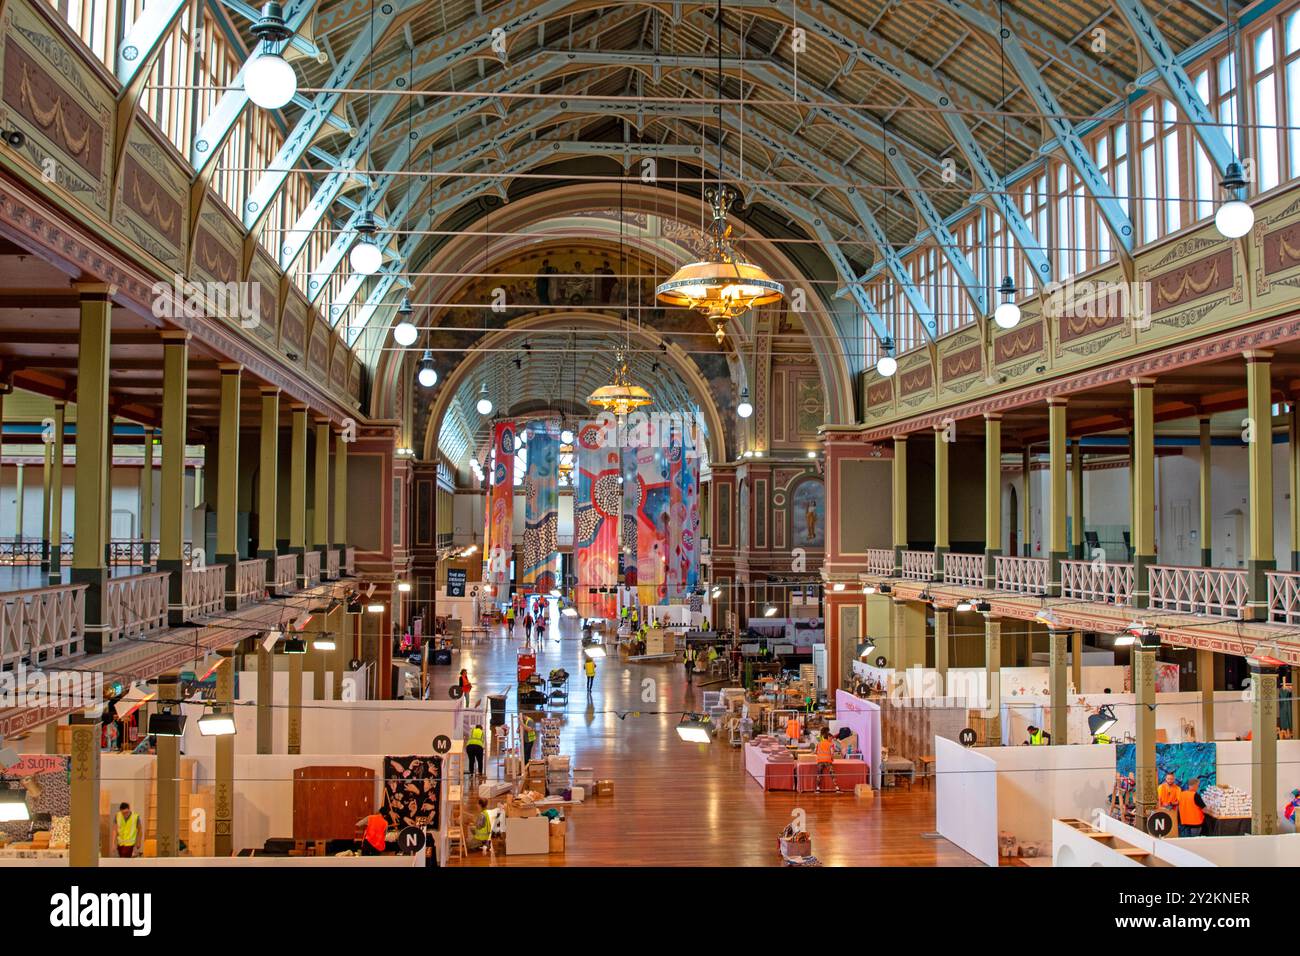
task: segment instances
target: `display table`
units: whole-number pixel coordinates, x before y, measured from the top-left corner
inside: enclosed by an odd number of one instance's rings
[[[1203,825],[1202,834],[1206,836],[1233,836],[1251,833],[1251,819],[1250,815],[1217,816],[1208,809],[1204,811],[1205,820]]]
[[[869,783],[869,767],[865,761],[854,759],[836,759],[832,761],[834,777],[833,783],[827,774],[823,774],[822,784],[823,792],[829,787],[832,791],[836,786],[842,791],[853,792],[855,785]],[[797,763],[798,792],[814,792],[817,785],[816,770],[817,764],[814,760]]]
[[[754,743],[745,743],[744,748],[745,771],[751,776],[766,790],[787,790],[792,791],[796,789],[796,762],[788,759],[779,759]]]

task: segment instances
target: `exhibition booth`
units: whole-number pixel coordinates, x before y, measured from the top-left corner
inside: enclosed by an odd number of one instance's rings
[[[1206,838],[1157,838],[1108,816],[1097,821],[1053,820],[1052,841],[1052,865],[1058,867],[1132,867],[1155,866],[1197,867],[1300,867],[1300,835],[1292,834]]]

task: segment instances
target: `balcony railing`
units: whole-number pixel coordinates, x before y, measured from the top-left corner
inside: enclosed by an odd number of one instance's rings
[[[1042,595],[1048,592],[1050,573],[1050,563],[1048,559],[1007,556],[996,556],[995,561],[995,590],[1025,594]]]
[[[874,575],[892,576],[894,569],[894,552],[889,549],[869,549],[867,553],[867,565],[868,573]]]
[[[36,566],[42,563],[44,546],[42,541],[25,537],[21,540],[13,538],[0,538],[0,566]],[[72,543],[69,539],[61,544],[61,556],[65,563],[72,558]]]
[[[340,576],[341,557],[339,549],[330,548],[325,552],[326,562],[326,577],[330,580],[337,580]]]
[[[1150,601],[1148,606],[1153,609],[1238,618],[1242,617],[1248,598],[1247,572],[1242,569],[1221,569],[1154,565],[1149,568]]]
[[[903,551],[901,556],[902,562],[902,577],[913,580],[932,581],[935,575],[935,554],[931,551]]]
[[[1268,621],[1290,624],[1300,624],[1300,573],[1288,572],[1267,572],[1268,596]]]
[[[280,595],[291,593],[297,590],[297,555],[293,554],[277,555],[275,560],[273,585],[276,593]]]
[[[0,671],[13,670],[21,660],[33,667],[79,655],[83,650],[85,584],[78,584],[0,593]]]
[[[345,547],[344,552],[343,571],[348,576],[353,576],[355,572],[355,555],[356,549],[353,547]]]
[[[1127,606],[1132,604],[1135,584],[1134,565],[1096,561],[1062,561],[1062,597],[1087,601]]]
[[[107,626],[106,642],[117,639],[139,637],[167,627],[168,607],[168,572],[155,572],[109,579],[106,586]]]
[[[215,565],[201,568],[190,568],[182,571],[182,602],[184,606],[184,618],[188,621],[199,617],[222,613],[225,605],[225,580],[227,571],[225,565]]]
[[[983,555],[959,553],[947,553],[944,557],[944,583],[977,587],[983,587],[985,578],[985,559]]]
[[[235,599],[236,608],[242,608],[263,599],[266,593],[267,560],[262,558],[239,561],[236,568]]]
[[[321,556],[319,551],[307,550],[302,555],[302,563],[301,586],[305,588],[315,587],[321,582]]]
[[[108,546],[109,564],[115,566],[144,567],[144,553],[146,541],[142,539],[111,539]],[[159,554],[159,540],[149,540],[150,550],[150,565],[156,565]],[[192,556],[192,542],[184,541],[182,547],[183,560],[188,564]]]

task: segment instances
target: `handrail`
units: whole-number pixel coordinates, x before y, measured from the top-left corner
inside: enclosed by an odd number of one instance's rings
[[[1150,601],[1149,606],[1153,609],[1236,618],[1243,618],[1249,592],[1247,571],[1243,569],[1228,569],[1154,565],[1149,568]]]
[[[140,637],[167,627],[169,572],[152,572],[142,574],[109,578],[106,585],[107,613],[105,643],[122,638]]]
[[[302,555],[302,563],[301,586],[305,588],[314,587],[321,582],[321,556],[319,551],[313,550],[305,550]]]
[[[901,573],[903,578],[926,581],[933,581],[935,574],[935,553],[931,551],[903,551],[901,555]]]
[[[1048,559],[1012,556],[995,556],[995,590],[1007,592],[1038,595],[1047,594],[1050,574],[1050,563]]]
[[[985,556],[977,554],[955,553],[950,552],[944,555],[944,567],[943,571],[945,583],[977,587],[983,587],[985,578]]]
[[[274,567],[274,577],[273,584],[275,592],[280,595],[291,593],[297,590],[297,555],[293,554],[276,555]]]
[[[325,576],[331,580],[337,580],[340,576],[341,557],[338,549],[330,548],[325,551],[326,563],[326,567]]]
[[[84,650],[84,628],[85,584],[69,584],[0,593],[0,670],[12,670],[22,661],[34,667],[79,656]]]
[[[265,598],[267,587],[267,561],[264,557],[239,561],[236,566],[235,595],[235,607],[242,608]]]
[[[199,568],[190,568],[182,571],[182,599],[185,620],[221,613],[225,605],[225,581],[227,570],[224,565],[215,565]]]
[[[892,576],[894,569],[894,552],[890,549],[868,549],[867,554],[867,570],[869,574],[877,575]]]
[[[1135,586],[1135,565],[1095,561],[1066,560],[1061,562],[1062,576],[1062,597],[1094,602],[1128,606],[1132,605]]]

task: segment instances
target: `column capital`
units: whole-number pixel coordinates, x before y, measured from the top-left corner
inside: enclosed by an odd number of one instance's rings
[[[191,339],[191,333],[185,330],[175,329],[159,331],[159,337],[165,345],[185,344]]]
[[[243,368],[243,364],[236,362],[222,362],[218,364],[218,368],[221,374],[236,374],[242,372]]]
[[[1142,388],[1153,388],[1156,382],[1155,378],[1151,377],[1130,377],[1131,386],[1135,389]]]
[[[116,293],[117,285],[93,281],[71,283],[73,287],[83,298],[104,299]]]
[[[1068,405],[1068,396],[1060,395],[1055,396],[1050,396],[1047,400],[1048,407],[1062,407]]]
[[[329,416],[313,416],[312,421],[317,427],[324,426],[328,427],[333,423]]]
[[[291,402],[288,406],[291,413],[298,414],[305,414],[310,410],[307,404],[299,402]]]
[[[983,416],[986,421],[1001,421],[1002,417],[1002,414],[997,412],[985,412]]]
[[[1269,361],[1273,358],[1274,354],[1273,350],[1261,349],[1251,349],[1243,351],[1242,355],[1248,363]]]
[[[275,386],[264,385],[260,387],[260,394],[265,397],[269,397],[278,396],[282,390],[279,387]]]
[[[891,436],[892,441],[896,443],[901,442],[906,442],[909,436],[908,433],[902,433]]]

